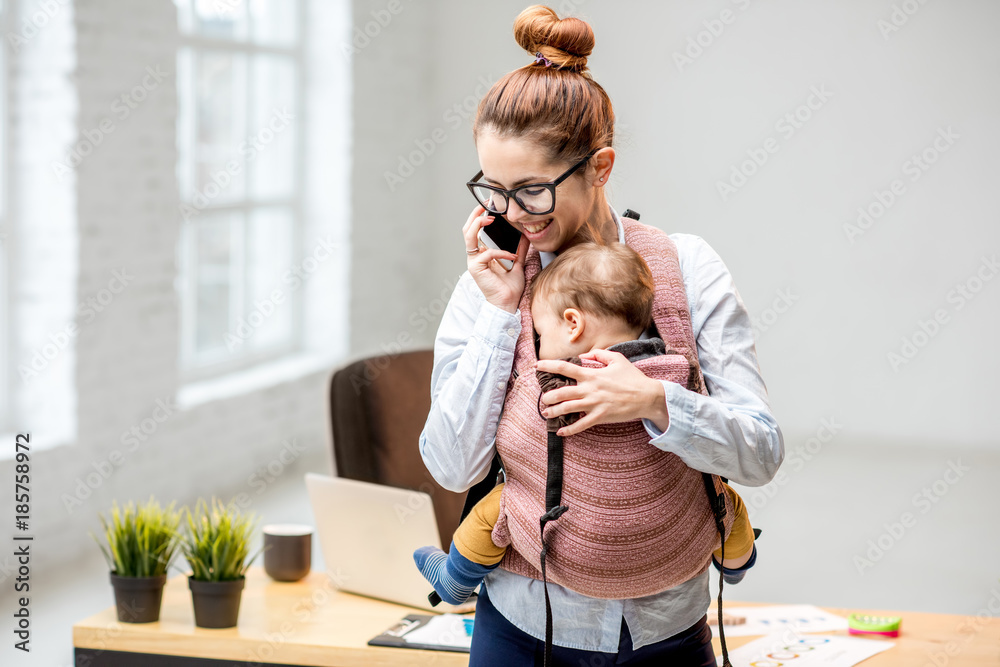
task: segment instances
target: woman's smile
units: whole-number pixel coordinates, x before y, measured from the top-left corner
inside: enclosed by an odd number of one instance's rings
[[[523,229],[525,234],[530,241],[536,240],[542,237],[550,225],[554,218],[550,218],[533,224],[521,223]]]

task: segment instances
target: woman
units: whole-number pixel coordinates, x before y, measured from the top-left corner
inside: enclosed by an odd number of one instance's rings
[[[527,258],[544,266],[558,253],[582,241],[626,242],[622,220],[607,201],[604,189],[614,165],[614,116],[609,97],[587,72],[586,63],[595,41],[589,24],[574,18],[560,20],[548,7],[533,6],[515,19],[515,38],[536,60],[500,79],[481,101],[473,129],[482,170],[477,196],[524,234],[516,254],[480,246],[477,236],[482,226],[495,223],[482,205],[476,207],[462,229],[469,263],[445,311],[435,343],[431,409],[420,442],[421,455],[430,472],[444,488],[461,493],[486,476],[496,450],[496,440],[517,350],[528,335],[521,312]],[[674,454],[695,470],[723,476],[743,485],[760,486],[770,481],[784,457],[782,434],[772,415],[757,364],[749,317],[723,261],[699,236],[672,233],[706,393],[648,378],[621,355],[600,350],[589,356],[606,366],[586,369],[559,361],[537,361],[537,369],[573,377],[578,383],[542,395],[544,417],[583,411],[584,417],[559,433],[567,437],[594,426],[641,419],[654,447]],[[641,664],[716,665],[706,615],[709,602],[708,571],[660,593],[632,599],[591,598],[550,582],[554,626],[553,657],[557,664]],[[541,653],[545,624],[543,582],[499,567],[486,578],[478,603],[470,666],[532,664]],[[497,262],[502,259],[515,262],[509,273]]]

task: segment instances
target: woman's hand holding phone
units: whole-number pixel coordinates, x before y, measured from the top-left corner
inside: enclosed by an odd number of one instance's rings
[[[484,207],[476,206],[462,230],[467,252],[477,247],[478,253],[469,252],[467,265],[470,273],[487,300],[497,307],[512,313],[516,311],[525,286],[524,264],[530,242],[522,235],[516,254],[496,249],[484,247],[478,237],[481,228],[495,222],[492,214],[488,213]],[[504,259],[513,261],[513,268],[508,272],[497,260]]]

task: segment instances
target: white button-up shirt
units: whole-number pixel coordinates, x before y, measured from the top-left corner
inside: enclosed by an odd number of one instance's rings
[[[676,245],[701,367],[709,395],[692,392],[677,383],[663,381],[670,423],[664,433],[648,420],[643,420],[652,445],[675,454],[693,469],[723,476],[742,485],[761,486],[771,481],[784,456],[783,435],[770,410],[766,388],[758,367],[751,321],[729,271],[717,253],[699,236],[677,232],[669,235]],[[463,492],[487,476],[495,451],[495,438],[521,325],[520,312],[509,313],[487,302],[468,271],[457,283],[436,335],[431,385],[432,405],[418,445],[427,469],[443,488]],[[622,617],[626,620],[635,649],[659,641],[693,626],[706,612],[710,603],[708,572],[668,590],[643,598],[616,600],[589,598],[557,584],[548,584],[553,616],[553,643],[563,647],[615,653],[618,649]],[[544,642],[545,614],[543,582],[496,567],[484,581],[494,606],[517,627]],[[609,207],[619,231],[619,240],[624,243],[624,229],[616,211]],[[554,253],[540,252],[543,269],[554,257]]]

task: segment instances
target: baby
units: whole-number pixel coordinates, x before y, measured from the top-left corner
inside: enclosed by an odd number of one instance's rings
[[[624,244],[600,245],[586,242],[562,252],[533,280],[530,305],[533,323],[539,338],[539,359],[570,358],[597,349],[621,352],[633,361],[665,352],[663,341],[657,338],[637,341],[652,320],[654,289],[652,274],[641,256]],[[422,547],[413,552],[416,565],[443,600],[451,604],[462,604],[490,572],[498,566],[507,549],[493,544],[491,534],[498,519],[500,498],[503,486],[502,482],[472,508],[455,532],[448,554],[435,547]],[[738,583],[756,560],[754,537],[745,506],[736,492],[726,483],[725,490],[732,500],[736,516],[724,548],[727,556],[720,565],[721,549],[713,551],[713,564],[721,569],[726,583]]]

